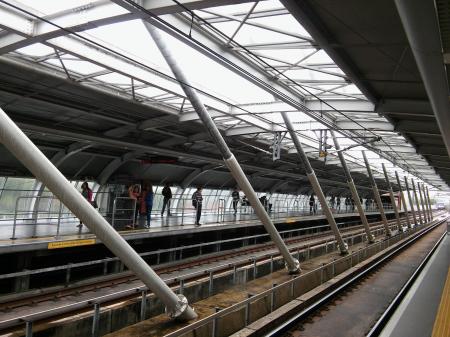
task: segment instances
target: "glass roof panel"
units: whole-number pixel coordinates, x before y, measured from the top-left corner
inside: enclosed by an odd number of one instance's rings
[[[38,9],[42,13],[47,15],[55,13],[60,12],[67,9],[74,8],[86,5],[93,2],[92,0],[66,0],[62,1],[46,0],[39,0],[39,4],[34,0],[21,0],[20,2],[32,8]]]
[[[40,43],[36,43],[29,46],[23,48],[17,49],[18,52],[31,56],[36,56],[40,57],[48,55],[54,53],[54,49],[51,48]]]
[[[298,93],[298,100],[310,99],[315,95],[334,104],[339,100],[348,103],[364,97],[356,86],[348,82],[344,74],[324,51],[311,46],[307,40],[311,37],[297,20],[283,10],[283,5],[278,1],[269,0],[261,2],[231,5],[195,11],[196,14],[210,21],[221,33],[214,37],[223,44],[228,42],[224,35],[232,36],[252,7],[254,13],[233,37],[236,42],[250,47],[251,59],[248,52],[233,46],[232,52],[254,63],[259,70],[264,62],[256,62],[258,58],[271,65],[263,70],[268,79],[277,76],[281,85],[290,87]],[[136,93],[147,97],[164,98],[164,103],[179,107],[185,95],[141,21],[135,20],[107,25],[84,31],[79,34],[97,42],[99,46],[94,47],[88,42],[65,36],[52,39],[47,42],[60,51],[60,56],[67,69],[87,76],[106,69],[111,73],[95,76],[96,81],[116,86],[118,90],[129,90],[133,77],[137,86]],[[284,124],[279,111],[287,111],[296,128],[301,131],[302,142],[310,149],[318,147],[318,129],[327,129],[323,125],[304,113],[296,111],[286,103],[275,103],[267,108],[264,104],[275,100],[272,95],[171,36],[163,33],[164,39],[193,85],[202,91],[201,96],[205,104],[225,113],[237,112],[232,121],[228,115],[221,117],[223,125],[256,126],[264,130],[255,138],[270,142],[273,138],[272,130],[277,130]],[[57,2],[50,0],[20,0],[21,3],[47,15],[60,25],[72,25],[75,21],[86,19],[86,23],[99,18],[126,12],[124,8],[114,3],[88,0],[69,0]],[[54,55],[54,49],[39,43],[15,51],[25,55],[32,56],[42,63],[61,68],[61,61]],[[370,145],[387,147],[392,143],[404,145],[404,138],[391,131],[383,131],[382,123],[375,133],[355,126],[361,136],[368,137],[383,136],[383,140]],[[318,112],[326,114],[333,120],[338,117],[340,121],[348,121],[347,114],[358,117],[361,124],[376,121],[386,121],[383,116],[369,116],[366,111],[347,112],[343,110],[344,115],[329,108],[332,113],[314,109]],[[420,162],[409,164],[411,168],[428,165],[423,159],[416,155],[399,154],[388,150],[397,161],[403,163],[412,158],[420,158]],[[361,145],[345,152],[345,157],[361,166]],[[367,155],[376,168],[381,168],[381,162],[388,162],[378,154],[368,150]],[[85,6],[90,14],[75,16],[71,8]],[[356,144],[355,140],[343,137],[339,141],[344,147]],[[236,104],[245,104],[242,111],[231,106]],[[292,148],[292,141],[286,136],[284,143]],[[42,61],[37,58],[48,55],[52,58]],[[264,11],[281,10],[264,16]],[[111,49],[105,51],[102,46]],[[388,170],[393,170],[391,163]]]
[[[89,62],[75,59],[69,59],[62,57],[61,58],[65,67],[69,70],[71,70],[81,74],[86,75],[104,70],[106,70],[105,69]],[[52,64],[56,66],[61,66],[61,63],[59,59],[50,59],[45,62]]]

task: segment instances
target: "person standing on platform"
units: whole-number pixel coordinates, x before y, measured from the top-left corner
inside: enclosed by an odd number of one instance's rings
[[[132,200],[133,204],[133,212],[132,216],[134,220],[135,221],[131,224],[126,226],[127,229],[134,229],[137,223],[138,213],[139,215],[140,209],[140,199],[141,195],[140,191],[140,187],[138,184],[134,184],[129,187],[128,192],[128,197]]]
[[[153,201],[154,197],[152,186],[151,184],[147,184],[146,188],[144,189],[146,190],[145,199],[142,201],[145,202],[146,210],[146,220],[147,220],[145,228],[150,228],[151,218],[151,214],[153,205]]]
[[[234,214],[238,213],[237,212],[237,206],[240,200],[239,192],[237,187],[235,187],[233,192],[232,193],[232,203],[234,211]]]
[[[162,191],[163,199],[163,205],[161,213],[161,216],[163,216],[166,206],[167,208],[167,215],[170,216],[172,215],[170,211],[170,205],[172,197],[172,192],[170,187],[170,183],[166,183],[165,186]]]
[[[199,186],[192,196],[192,204],[193,206],[196,210],[196,219],[195,226],[199,226],[201,225],[199,221],[200,221],[202,206],[203,199],[202,192],[202,188],[203,187]]]
[[[333,208],[335,207],[335,197],[333,194],[330,199],[330,207]]]
[[[336,207],[338,213],[340,210],[341,198],[339,197],[338,196],[336,202]]]
[[[92,204],[92,201],[93,193],[89,186],[87,182],[83,182],[83,183],[81,186],[81,193],[84,198],[91,204]],[[80,219],[80,222],[77,226],[81,228],[83,225],[82,221]]]
[[[311,194],[309,201],[310,210],[310,214],[311,216],[314,212],[315,214],[315,199],[313,194]]]

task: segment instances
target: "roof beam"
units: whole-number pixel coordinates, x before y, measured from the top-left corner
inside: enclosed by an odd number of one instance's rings
[[[374,112],[374,104],[366,100],[344,99],[343,100],[339,99],[334,100],[330,99],[331,100],[325,100],[326,104],[325,105],[323,101],[315,100],[306,100],[305,105],[310,109],[316,111],[321,111],[332,112],[336,110],[344,112],[348,111],[357,112]],[[335,109],[331,109],[327,104],[331,105]]]
[[[0,22],[0,27],[13,31],[0,37],[0,55],[36,43],[41,43],[47,40],[58,37],[68,35],[69,31],[80,32],[114,23],[138,19],[141,15],[134,13],[117,11],[117,5],[109,1],[96,1],[89,4],[66,10],[47,16],[46,19],[61,26],[66,29],[61,29],[46,22],[39,21],[31,17],[4,4],[0,5],[0,16],[2,19]],[[141,5],[156,15],[172,14],[184,11],[184,9],[171,0],[142,0]],[[199,9],[230,4],[228,0],[183,0],[183,5],[190,9]],[[233,3],[239,3],[252,2],[251,0],[234,0]],[[111,13],[117,13],[116,15],[108,16]]]
[[[441,134],[436,122],[431,122],[407,120],[401,120],[395,125],[395,130],[398,131],[413,134],[436,135],[440,136]]]

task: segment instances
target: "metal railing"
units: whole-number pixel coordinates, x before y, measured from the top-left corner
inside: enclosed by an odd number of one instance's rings
[[[53,196],[21,196],[16,199],[14,213],[12,219],[12,234],[11,239],[15,240],[17,236],[17,225],[34,225],[32,237],[36,237],[37,226],[44,225],[55,225],[54,236],[59,237],[62,224],[77,222],[77,217],[73,214]],[[232,207],[227,208],[227,199],[213,195],[204,195],[204,201],[202,211],[202,223],[231,222],[238,220],[251,220],[256,219],[256,215],[251,212],[252,207],[243,205],[242,200],[238,204],[238,219],[234,214]],[[132,227],[136,225],[135,220],[136,208],[140,205],[134,200],[127,197],[114,197],[108,192],[96,193],[96,201],[102,194],[106,194],[109,199],[108,206],[99,210],[100,214],[106,217],[114,228],[121,228],[124,221]],[[298,216],[311,214],[307,198],[302,201],[298,199],[291,203],[285,198],[272,198],[267,201],[274,208],[269,214],[273,220],[291,216]],[[194,223],[196,210],[192,205],[191,198],[185,195],[178,195],[179,199],[177,206],[171,209],[173,221],[176,225],[184,225],[187,221]],[[42,200],[48,200],[47,209],[43,211],[38,208]],[[162,209],[162,199],[159,207],[154,207],[151,216],[155,213],[159,214]],[[335,212],[337,213],[356,212],[348,207]],[[392,204],[384,204],[386,210],[392,210]],[[29,200],[26,207],[22,207],[23,200]],[[314,215],[322,214],[320,207]],[[141,213],[139,220],[146,216]],[[51,235],[47,229],[45,235]],[[373,211],[377,211],[376,207]]]
[[[92,308],[93,314],[92,331],[97,331],[100,318],[100,305],[127,296],[138,293],[142,296],[139,320],[144,320],[146,311],[148,290],[145,286],[141,286],[78,302],[53,309],[49,309],[31,314],[25,317],[2,322],[0,328],[12,326],[25,323],[26,336],[32,336],[32,323],[52,316],[57,309],[58,315],[76,310]],[[272,253],[260,252],[251,257],[244,258],[230,263],[223,264],[174,277],[164,277],[164,282],[172,285],[178,283],[178,293],[183,294],[186,281],[203,276],[208,278],[208,296],[214,295],[214,278],[224,272],[224,269],[232,269],[234,284],[237,279],[236,275],[241,268],[248,273],[250,267],[252,271],[254,280],[258,275],[257,265],[268,264],[270,272],[274,272],[274,264],[276,260],[282,261],[282,257]],[[333,273],[331,279],[336,273],[336,266],[342,259],[350,259],[355,264],[359,263],[360,258],[354,259],[355,253],[351,255],[334,261],[315,270],[294,278],[290,281],[283,283],[257,295],[251,295],[248,299],[231,306],[203,319],[166,336],[180,336],[194,329],[210,323],[217,325],[217,319],[237,310],[236,309],[245,308],[245,326],[251,323],[250,314],[250,304],[262,298],[270,297],[271,309],[275,309],[276,292],[288,288],[292,299],[296,295],[294,283],[318,270],[324,270],[332,265]],[[337,244],[333,239],[307,246],[302,242],[297,243],[297,247],[290,247],[290,251],[297,254],[299,260],[302,253],[306,260],[312,256],[311,252],[313,248],[325,246],[325,254],[336,250]],[[366,242],[366,233],[348,234],[345,239],[350,246],[354,245],[354,241]],[[0,279],[22,276],[38,271],[24,271],[0,276]],[[71,268],[103,262],[103,260],[70,265]],[[387,245],[380,243],[380,249],[386,248],[396,240],[396,236],[387,241]],[[382,235],[385,229],[381,228],[375,230],[375,235]],[[284,233],[305,231],[309,229],[298,229],[281,232]],[[247,238],[239,238],[219,241],[224,242],[235,240],[242,240]],[[143,256],[162,252],[161,251],[141,254]],[[253,238],[267,235],[267,234],[246,237]],[[218,244],[214,243],[203,243],[199,245]],[[320,283],[327,281],[323,276]],[[67,273],[70,281],[70,268]],[[107,261],[117,260],[117,258],[111,258]],[[317,228],[330,227],[328,226],[317,226]],[[194,245],[181,248],[192,248]],[[252,279],[246,276],[245,281]],[[170,249],[172,251],[180,248]],[[56,270],[57,266],[52,269]],[[51,268],[44,268],[50,270]]]
[[[211,326],[212,336],[216,337],[216,328],[221,318],[239,311],[243,311],[245,317],[243,326],[239,327],[238,330],[242,329],[246,327],[256,320],[251,318],[251,310],[252,304],[258,301],[270,302],[268,314],[278,307],[291,301],[312,289],[323,284],[337,275],[349,269],[358,264],[363,260],[377,254],[400,241],[410,235],[416,232],[424,227],[416,227],[406,232],[402,232],[394,236],[359,249],[342,258],[336,259],[313,270],[300,275],[278,285],[274,285],[269,289],[258,294],[249,294],[247,299],[226,308],[221,309],[206,317],[180,329],[166,335],[164,337],[175,337],[195,334],[195,330],[203,327],[207,325]],[[308,287],[304,287],[302,292],[299,291],[298,285],[308,283]],[[278,301],[277,300],[277,294],[283,294]],[[319,280],[317,284],[313,284],[312,280]]]
[[[111,221],[111,224],[115,229],[117,221],[121,222],[125,221],[128,225],[130,223],[133,228],[135,225],[135,218],[137,203],[136,199],[134,199],[127,197],[116,197],[113,201],[113,205]],[[117,207],[117,202],[124,201],[124,205]],[[130,206],[126,206],[127,203],[131,204]]]

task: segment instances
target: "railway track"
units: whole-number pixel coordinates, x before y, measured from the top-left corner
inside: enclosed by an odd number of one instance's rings
[[[90,307],[95,300],[95,293],[101,293],[101,289],[108,290],[122,286],[129,286],[129,289],[120,290],[109,296],[105,296],[102,300],[105,303],[124,300],[138,297],[144,289],[142,285],[136,286],[140,282],[132,273],[126,272],[119,275],[112,275],[100,280],[96,279],[86,283],[56,290],[48,289],[43,289],[40,293],[6,301],[0,304],[0,318],[2,313],[10,313],[23,307],[27,309],[31,306],[38,309],[41,304],[64,302],[65,298],[76,298],[83,294],[93,294],[91,301],[76,302],[62,307],[54,306],[60,310],[30,310],[32,313],[26,319],[35,321],[69,314]],[[258,258],[246,259],[230,264],[225,263],[214,271],[223,272],[237,267],[247,267],[253,263],[270,258],[280,258],[277,253],[265,254],[263,253],[275,249],[271,243],[262,243],[249,248],[237,249],[220,254],[212,254],[201,258],[189,259],[170,266],[154,267],[158,274],[167,274],[183,270],[187,270],[204,265],[224,261],[244,255],[255,254]],[[329,231],[317,234],[285,239],[293,252],[297,251],[301,245],[310,240],[315,240],[316,244],[328,239],[333,240]],[[10,317],[6,320],[0,320],[0,331],[14,327],[24,323],[24,318],[22,314],[21,317]],[[342,230],[344,238],[363,232],[360,225]],[[205,272],[196,272],[183,281],[191,281],[205,277]],[[180,283],[180,278],[169,278],[165,281],[172,286]],[[371,224],[372,229],[382,228],[382,224],[378,221]],[[394,225],[396,221],[392,220],[389,225]],[[402,219],[404,225],[407,219]]]
[[[391,251],[362,267],[350,278],[344,281],[334,289],[328,291],[316,301],[291,318],[267,332],[260,334],[266,336],[279,336],[292,337],[296,336],[309,337],[319,336],[324,337],[344,337],[377,336],[392,313],[399,304],[409,288],[435,250],[442,239],[447,234],[442,230],[438,230],[446,219],[437,222],[418,235],[409,239]],[[258,335],[257,331],[252,336]]]

